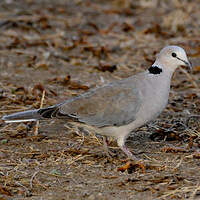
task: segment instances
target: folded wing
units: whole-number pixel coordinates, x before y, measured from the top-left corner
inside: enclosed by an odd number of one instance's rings
[[[75,98],[67,101],[60,105],[56,115],[56,113],[53,114],[55,115],[70,117],[77,120],[77,121],[86,123],[97,127],[112,126],[119,126],[128,124],[135,120],[135,116],[139,109],[141,104],[140,92],[136,88],[128,86],[125,84],[117,82],[117,83],[110,84],[100,88],[98,88]]]

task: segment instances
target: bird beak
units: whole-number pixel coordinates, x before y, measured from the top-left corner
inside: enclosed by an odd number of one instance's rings
[[[188,61],[182,61],[184,62],[186,67],[187,67],[189,72],[191,72],[192,68],[192,64]]]
[[[176,58],[180,60],[184,63],[184,66],[188,67],[188,70],[191,71],[192,69],[192,65],[188,60],[186,61],[181,59],[177,57]]]

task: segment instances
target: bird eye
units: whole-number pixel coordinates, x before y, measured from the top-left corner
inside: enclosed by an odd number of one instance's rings
[[[176,53],[173,52],[171,55],[173,56],[171,57],[176,57],[177,56]]]

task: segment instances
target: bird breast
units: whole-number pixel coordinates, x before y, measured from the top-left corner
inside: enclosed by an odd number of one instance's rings
[[[163,80],[163,77],[159,76],[155,77],[149,77],[142,82],[140,82],[140,86],[139,86],[141,94],[142,103],[138,113],[136,117],[139,121],[138,123],[142,125],[145,123],[154,119],[161,113],[166,106],[168,102],[169,93],[170,89],[170,77],[165,77]]]

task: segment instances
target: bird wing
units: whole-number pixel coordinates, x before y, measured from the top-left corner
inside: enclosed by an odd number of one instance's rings
[[[126,83],[126,82],[119,81],[114,83],[95,89],[71,99],[66,101],[59,106],[57,110],[57,114],[55,112],[54,115],[64,116],[72,118],[77,121],[86,123],[90,125],[98,127],[111,126],[119,126],[128,124],[135,120],[136,113],[137,113],[140,107],[141,103],[140,93],[137,88],[132,85]]]

